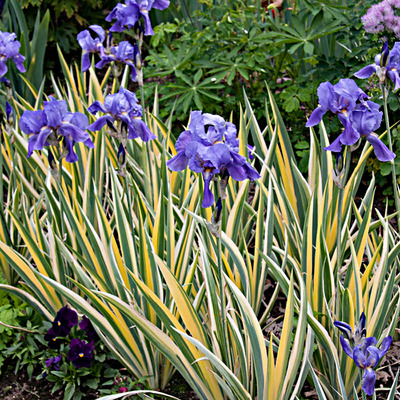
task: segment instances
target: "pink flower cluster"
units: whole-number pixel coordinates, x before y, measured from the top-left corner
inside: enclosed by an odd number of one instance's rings
[[[377,4],[372,6],[365,15],[361,18],[364,28],[366,32],[375,34],[380,32],[387,31],[393,33],[396,37],[400,39],[400,16],[396,15],[396,11],[400,9],[400,0],[384,0]]]

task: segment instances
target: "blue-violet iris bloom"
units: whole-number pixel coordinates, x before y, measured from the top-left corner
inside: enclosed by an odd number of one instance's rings
[[[0,32],[0,77],[4,76],[7,72],[7,68],[6,61],[11,58],[20,72],[25,72],[26,70],[23,64],[25,57],[18,53],[21,45],[19,41],[15,40],[16,38],[16,33]]]
[[[398,90],[400,87],[400,78],[399,74],[400,64],[400,42],[396,42],[390,52],[388,57],[388,61],[384,61],[387,51],[387,42],[385,42],[382,53],[375,56],[375,63],[367,66],[363,68],[354,74],[357,78],[362,79],[369,79],[375,72],[382,83],[384,81],[386,76],[395,84],[394,91]]]
[[[328,82],[321,83],[318,89],[318,93],[320,106],[315,109],[307,122],[306,127],[310,127],[317,124],[321,121],[324,114],[329,110],[335,113],[344,126],[344,130],[331,145],[325,148],[325,150],[336,152],[342,152],[342,145],[353,146],[363,135],[370,142],[374,149],[375,154],[380,161],[384,162],[392,160],[395,156],[379,138],[374,131],[380,127],[383,113],[379,111],[379,105],[371,101],[367,100],[368,96],[361,90],[353,80],[349,79],[341,79],[338,84],[334,85]]]
[[[93,114],[100,112],[108,114],[99,118],[86,129],[92,131],[98,131],[105,125],[113,125],[115,121],[119,121],[124,124],[128,129],[127,139],[133,139],[140,138],[145,142],[156,138],[156,137],[142,120],[142,109],[135,94],[121,87],[118,93],[107,95],[104,101],[104,105],[97,101],[92,104],[87,110]],[[124,139],[123,137],[119,137],[120,140]]]
[[[258,173],[247,161],[245,157],[239,155],[239,142],[235,125],[225,121],[222,117],[206,113],[204,114],[200,111],[191,111],[189,129],[182,132],[177,141],[175,147],[178,154],[167,162],[167,166],[173,171],[180,171],[184,169],[188,166],[193,172],[202,173],[205,185],[203,198],[202,207],[206,208],[211,206],[214,202],[214,196],[211,191],[209,186],[212,179],[218,175],[231,176],[234,180],[241,181],[247,179],[254,180],[260,177]]]
[[[377,341],[374,337],[366,337],[365,316],[363,313],[354,333],[351,327],[347,323],[338,321],[333,324],[347,336],[341,335],[340,340],[344,351],[349,357],[353,359],[357,367],[358,367],[364,371],[363,376],[362,388],[366,394],[370,396],[373,395],[375,388],[376,374],[374,369],[378,364],[388,350],[392,342],[392,337],[388,336],[383,339],[380,350],[376,347]]]
[[[140,18],[143,18],[145,25],[145,35],[154,35],[149,16],[149,11],[153,8],[162,10],[168,7],[171,1],[167,0],[126,0],[124,4],[118,3],[117,5],[106,18],[106,21],[110,22],[114,19],[116,19],[115,23],[110,29],[111,32],[121,32],[127,29],[131,29],[139,22]]]
[[[132,67],[131,77],[133,81],[136,81],[137,74],[134,63],[135,53],[135,47],[127,41],[122,41],[116,46],[112,46],[109,54],[105,54],[101,56],[101,59],[95,66],[100,69],[106,65],[112,62],[116,62],[122,64],[128,65],[128,66]]]
[[[79,159],[73,149],[75,142],[82,142],[90,148],[95,147],[91,140],[89,134],[85,131],[88,125],[88,117],[82,113],[78,112],[73,113],[68,111],[67,101],[57,100],[50,96],[50,101],[44,101],[43,110],[33,111],[25,110],[19,121],[19,124],[22,131],[28,135],[30,135],[28,147],[28,157],[31,156],[34,150],[41,150],[46,146],[53,145],[57,146],[60,139],[62,139],[67,162],[75,162]]]
[[[103,28],[97,25],[88,26],[99,36],[94,39],[93,38],[88,30],[84,30],[77,35],[77,39],[79,44],[83,50],[82,59],[82,73],[88,70],[91,64],[90,61],[90,52],[95,53],[100,53],[100,57],[104,57],[105,53],[103,45],[105,38],[105,32]]]

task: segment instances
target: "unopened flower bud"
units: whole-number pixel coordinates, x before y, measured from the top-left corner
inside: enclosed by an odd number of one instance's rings
[[[382,48],[382,50],[380,60],[380,67],[387,67],[387,66],[389,62],[389,49],[387,40],[386,40]]]
[[[126,175],[126,151],[124,145],[121,143],[119,146],[117,157],[118,159],[118,164],[119,168],[117,172],[117,174],[123,177],[127,176]]]
[[[220,197],[217,202],[211,218],[211,222],[208,222],[207,225],[211,232],[215,237],[220,237],[221,233],[221,227],[222,207],[222,201]]]

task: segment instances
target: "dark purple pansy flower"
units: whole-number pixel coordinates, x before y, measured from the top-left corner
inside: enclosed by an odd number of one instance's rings
[[[100,69],[106,65],[112,62],[116,62],[122,64],[128,65],[128,66],[132,67],[131,77],[133,81],[136,81],[137,74],[134,63],[135,54],[135,50],[134,46],[127,41],[122,41],[116,46],[112,46],[110,50],[110,54],[105,54],[101,55],[101,59],[95,66]]]
[[[77,339],[72,339],[69,346],[70,350],[68,351],[67,356],[68,360],[72,362],[72,363],[76,368],[89,367],[91,366],[93,356],[92,355],[92,351],[94,350],[94,346],[93,342],[88,343],[80,339],[76,338]]]
[[[4,76],[7,72],[7,68],[6,61],[11,58],[20,72],[25,72],[26,70],[23,64],[25,57],[18,53],[21,45],[19,41],[15,40],[16,38],[16,33],[0,32],[0,76]]]
[[[90,52],[95,53],[99,52],[101,57],[105,56],[104,48],[103,43],[105,39],[105,32],[103,28],[97,25],[88,26],[99,36],[93,39],[89,31],[85,30],[81,32],[77,35],[77,39],[79,44],[82,48],[84,50],[82,56],[82,73],[88,70],[90,66]]]
[[[99,111],[109,115],[103,116],[96,120],[93,124],[89,125],[87,129],[93,131],[98,131],[107,124],[109,126],[113,126],[114,122],[118,121],[122,123],[127,127],[128,131],[127,139],[133,139],[140,138],[145,142],[156,138],[156,137],[142,120],[142,108],[137,99],[135,94],[121,87],[118,93],[107,95],[104,101],[104,105],[97,101],[92,104],[87,110],[93,114],[95,114]]]
[[[339,321],[334,322],[334,325],[344,333],[346,338],[341,334],[340,340],[344,351],[349,357],[353,359],[357,367],[364,370],[362,388],[367,395],[373,395],[375,388],[376,375],[374,369],[389,349],[392,341],[392,337],[388,336],[382,340],[381,349],[376,348],[377,340],[373,337],[366,337],[366,321],[364,313],[360,316],[360,320],[354,332],[353,331],[349,324]]]
[[[64,340],[58,337],[60,336],[59,330],[52,327],[47,332],[44,336],[44,338],[48,343],[48,347],[51,349],[59,349]]]
[[[68,111],[67,101],[57,100],[50,96],[50,101],[44,101],[43,110],[33,111],[25,111],[19,120],[19,124],[22,131],[28,135],[30,135],[28,147],[28,157],[31,156],[34,150],[41,150],[46,146],[53,145],[57,146],[61,136],[66,157],[66,162],[74,162],[79,159],[73,149],[75,142],[82,142],[90,148],[94,147],[89,135],[86,131],[88,123],[88,118],[83,114],[79,112],[72,113]]]
[[[209,187],[210,183],[214,176],[219,175],[224,175],[231,176],[234,180],[241,181],[247,179],[254,180],[260,177],[258,173],[247,161],[245,157],[239,155],[239,142],[237,135],[236,127],[231,123],[226,121],[220,116],[209,114],[204,114],[200,111],[191,111],[189,130],[182,132],[175,145],[177,155],[167,162],[167,166],[173,171],[180,171],[184,169],[188,166],[194,172],[202,173],[205,186],[202,207],[206,208],[211,206],[214,202],[214,197]]]
[[[52,358],[50,358],[47,360],[45,360],[45,364],[47,368],[51,368],[54,370],[58,371],[59,369],[59,363],[60,363],[62,359],[62,355],[61,354],[56,357]]]
[[[395,84],[394,91],[398,90],[400,87],[400,78],[399,74],[400,64],[400,42],[395,43],[387,58],[387,54],[388,46],[386,41],[385,43],[382,52],[375,57],[375,63],[367,66],[363,68],[359,71],[354,74],[357,78],[362,79],[366,79],[371,77],[375,73],[377,74],[381,82],[384,82],[386,76]]]
[[[78,316],[76,312],[67,306],[65,306],[58,311],[56,315],[55,319],[52,323],[52,327],[48,330],[44,337],[48,344],[50,348],[54,349],[58,349],[63,341],[56,338],[68,336],[73,326],[78,325]]]
[[[114,19],[116,19],[115,23],[110,29],[111,32],[115,31],[117,32],[121,32],[127,29],[131,29],[139,22],[140,18],[143,18],[145,25],[145,35],[154,35],[149,16],[149,11],[154,8],[162,10],[168,7],[171,1],[167,0],[126,0],[124,4],[118,3],[117,5],[106,18],[106,21],[110,22]]]
[[[86,336],[90,342],[98,338],[97,332],[95,330],[90,320],[90,319],[85,316],[83,316],[81,321],[79,324],[80,329],[84,331]]]

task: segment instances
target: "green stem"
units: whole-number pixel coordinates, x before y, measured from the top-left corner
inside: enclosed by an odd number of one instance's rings
[[[400,233],[400,201],[398,193],[398,187],[397,183],[395,166],[392,160],[391,162],[392,178],[392,182],[394,194],[396,209],[397,213],[397,220],[398,230]],[[382,83],[381,88],[383,97],[384,111],[388,141],[390,151],[393,152],[392,142],[391,135],[389,119],[385,86]]]
[[[342,242],[341,238],[342,226],[342,217],[343,201],[344,189],[346,185],[351,162],[351,152],[346,149],[345,156],[345,170],[344,175],[341,181],[340,186],[338,186],[339,190],[338,206],[337,211],[337,261],[336,272],[337,276],[340,272],[341,266],[342,265],[341,260],[342,256],[341,251]]]
[[[62,238],[63,242],[66,238],[65,237],[65,229],[63,215],[63,201],[62,203],[63,190],[62,186],[63,182],[63,168],[61,154],[61,147],[60,149],[59,170],[59,182],[57,182],[57,185],[59,197],[60,210],[61,220],[61,228]]]

